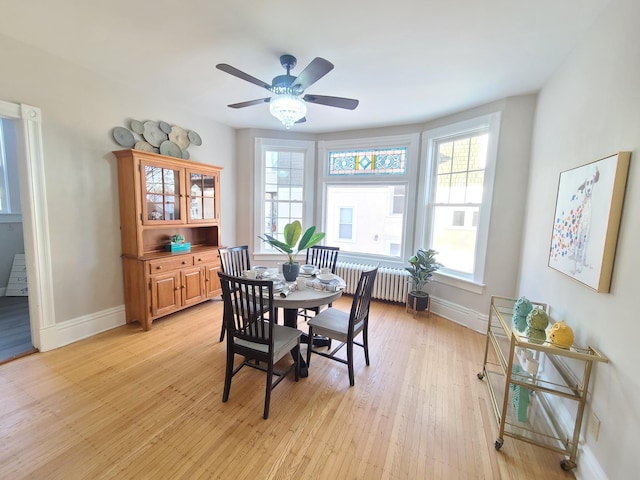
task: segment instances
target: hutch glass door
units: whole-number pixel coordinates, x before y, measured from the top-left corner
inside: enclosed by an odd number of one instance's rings
[[[211,221],[216,219],[215,189],[216,189],[217,176],[212,174],[207,174],[193,171],[189,171],[189,207],[189,221]]]
[[[143,223],[185,223],[181,216],[181,207],[180,203],[181,193],[181,181],[180,177],[181,173],[179,169],[157,165],[143,163],[144,178],[142,179],[145,196],[145,201],[143,207]]]

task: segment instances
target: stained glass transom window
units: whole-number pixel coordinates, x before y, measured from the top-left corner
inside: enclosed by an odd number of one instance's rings
[[[401,148],[392,148],[374,149],[339,151],[329,152],[329,175],[355,175],[406,174],[406,166],[407,148]]]

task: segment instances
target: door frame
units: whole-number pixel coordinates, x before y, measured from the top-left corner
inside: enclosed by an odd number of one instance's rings
[[[23,225],[23,232],[25,252],[32,342],[35,347],[41,350],[50,349],[41,344],[41,331],[55,326],[55,318],[53,296],[53,287],[48,216],[46,196],[44,162],[41,125],[42,117],[40,109],[29,105],[0,101],[0,116],[15,120],[19,183]]]

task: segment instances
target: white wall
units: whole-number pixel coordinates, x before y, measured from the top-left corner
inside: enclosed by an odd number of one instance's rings
[[[609,357],[610,363],[596,365],[590,405],[602,422],[598,441],[587,435],[583,459],[592,453],[597,463],[589,467],[578,460],[578,477],[583,478],[604,478],[617,479],[636,478],[640,467],[637,442],[640,437],[640,349],[637,345],[640,334],[640,322],[637,317],[638,275],[640,268],[640,251],[638,247],[640,208],[640,60],[640,3],[636,0],[614,0],[583,41],[540,93],[535,124],[519,292],[529,298],[550,304],[552,316],[566,321],[575,330],[577,343],[593,345]],[[597,293],[547,266],[559,172],[605,157],[619,151],[632,151],[631,163],[610,293]]]
[[[2,100],[32,105],[41,108],[47,202],[51,243],[51,259],[54,282],[54,324],[85,322],[82,335],[92,334],[92,317],[99,316],[100,312],[122,311],[124,301],[121,263],[116,159],[111,152],[121,148],[113,139],[111,132],[114,126],[127,126],[130,119],[161,120],[197,131],[203,139],[203,146],[188,148],[193,160],[222,166],[222,242],[234,243],[235,217],[233,210],[228,213],[226,205],[235,205],[235,168],[232,160],[235,154],[235,134],[233,129],[210,120],[204,114],[191,112],[157,97],[146,96],[143,85],[137,85],[135,78],[127,78],[125,71],[120,79],[106,79],[7,37],[0,36],[0,95]],[[74,339],[61,336],[58,341],[63,343]]]

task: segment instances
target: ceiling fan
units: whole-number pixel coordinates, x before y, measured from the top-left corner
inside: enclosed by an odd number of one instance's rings
[[[274,96],[227,105],[232,108],[242,108],[263,103],[270,103],[270,113],[280,120],[287,129],[295,123],[301,123],[306,121],[306,102],[351,110],[355,109],[360,104],[358,100],[340,97],[308,94],[302,96],[305,90],[324,76],[334,68],[333,64],[322,58],[316,57],[310,63],[297,77],[289,73],[297,64],[296,58],[291,55],[281,55],[280,60],[282,67],[286,69],[286,74],[274,77],[271,84],[267,83],[229,65],[223,63],[216,65],[218,69],[270,91]]]

